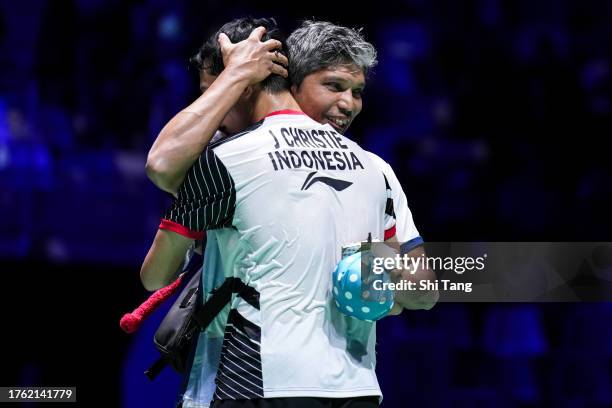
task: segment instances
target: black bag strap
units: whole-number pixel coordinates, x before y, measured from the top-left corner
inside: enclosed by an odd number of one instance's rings
[[[150,368],[145,371],[144,373],[149,379],[149,380],[153,381],[158,375],[168,364],[168,363],[167,359],[162,356],[157,360],[153,364]]]
[[[212,295],[201,307],[197,309],[193,315],[193,317],[201,330],[205,329],[212,321],[230,301],[232,293],[236,290],[238,278],[230,277],[225,279],[222,285],[212,291]]]
[[[221,311],[231,300],[232,293],[242,291],[244,285],[240,279],[231,277],[225,279],[222,285],[212,291],[212,295],[204,304],[199,306],[192,315],[192,317],[198,327],[193,329],[186,335],[193,336],[197,328],[201,331],[207,328],[208,326]],[[151,381],[155,379],[160,372],[169,364],[168,360],[162,356],[144,373]]]

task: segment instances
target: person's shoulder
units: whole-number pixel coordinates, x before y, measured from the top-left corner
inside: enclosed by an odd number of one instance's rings
[[[371,159],[376,165],[378,169],[382,172],[386,181],[387,185],[389,185],[393,191],[397,191],[403,188],[402,187],[391,165],[379,156],[371,152],[366,150],[366,151]]]
[[[367,150],[364,149],[364,150],[375,164],[385,173],[391,171],[391,167],[386,161],[376,154]]]
[[[212,149],[213,150],[218,147],[225,144],[239,141],[243,137],[257,132],[262,126],[263,120],[252,125],[240,132],[230,135],[221,138],[213,142],[208,145],[208,149]]]

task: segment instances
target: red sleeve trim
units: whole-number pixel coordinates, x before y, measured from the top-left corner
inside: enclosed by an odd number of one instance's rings
[[[162,219],[158,229],[168,230],[189,238],[196,240],[202,240],[205,235],[205,231],[197,231],[191,230],[180,224],[166,219]]]
[[[271,112],[266,115],[262,118],[261,117],[260,121],[264,119],[272,116],[281,115],[306,115],[304,112],[295,110],[287,109],[283,110],[280,110]]]
[[[396,227],[395,225],[384,232],[384,240],[388,240],[389,239],[396,235]]]

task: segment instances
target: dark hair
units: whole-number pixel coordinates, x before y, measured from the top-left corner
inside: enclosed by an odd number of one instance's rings
[[[259,26],[265,27],[266,31],[262,37],[262,41],[266,41],[269,39],[276,39],[282,43],[283,48],[278,50],[282,54],[287,56],[285,38],[278,27],[274,18],[258,18],[246,17],[237,19],[223,25],[216,33],[209,37],[194,56],[190,58],[190,63],[196,67],[200,73],[203,69],[210,74],[217,76],[223,71],[224,67],[222,53],[217,39],[220,33],[225,33],[234,44],[248,38],[252,31]],[[281,76],[272,74],[261,82],[262,89],[270,93],[277,93],[289,89],[289,81]]]

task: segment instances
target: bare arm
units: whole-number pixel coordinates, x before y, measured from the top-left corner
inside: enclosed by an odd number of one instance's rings
[[[166,192],[176,193],[187,171],[207,145],[228,111],[247,87],[247,83],[234,73],[230,71],[223,71],[207,91],[200,96],[197,100],[174,116],[164,127],[153,144],[147,157],[146,170],[148,176],[155,185]]]
[[[429,291],[419,290],[396,290],[394,293],[394,298],[397,304],[403,308],[411,310],[417,310],[421,309],[430,310],[435,304],[439,297],[438,291],[433,290]],[[425,263],[420,263],[418,269],[414,272],[407,269],[396,269],[390,272],[392,281],[397,282],[405,280],[415,282],[417,289],[419,286],[419,281],[424,280],[428,280],[435,281],[436,277],[434,272],[426,267]],[[411,250],[407,253],[408,257],[413,257],[417,258],[425,255],[424,247],[420,246]],[[384,242],[396,253],[399,253],[399,244],[395,236]],[[395,306],[390,314],[398,314]]]
[[[193,240],[170,231],[159,229],[156,234],[154,241],[146,256],[141,268],[140,275],[141,281],[144,287],[149,291],[153,291],[163,287],[171,283],[185,255]]]
[[[206,147],[225,116],[248,86],[260,82],[272,73],[287,77],[287,70],[280,64],[287,65],[286,57],[272,51],[282,46],[278,40],[259,41],[266,30],[261,26],[252,32],[248,39],[233,45],[224,33],[219,36],[219,41],[223,55],[225,68],[209,88],[195,101],[172,118],[163,128],[149,151],[146,166],[147,175],[156,186],[165,191],[172,193],[176,192],[189,168]]]

